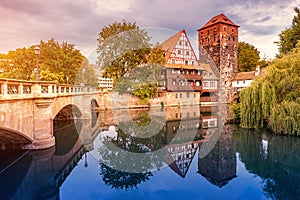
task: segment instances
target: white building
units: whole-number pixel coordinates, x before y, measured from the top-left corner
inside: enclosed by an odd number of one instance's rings
[[[264,74],[265,72],[260,70],[260,66],[258,64],[255,71],[245,72],[236,73],[233,78],[232,81],[232,87],[234,91],[234,98],[235,100],[238,99],[239,95],[239,92],[244,88],[250,86],[252,81],[258,77]]]
[[[111,91],[113,88],[113,79],[111,78],[98,77],[98,86],[100,90],[107,90]]]

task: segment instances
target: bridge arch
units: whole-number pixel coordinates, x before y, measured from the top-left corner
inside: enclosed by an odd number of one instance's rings
[[[70,104],[68,105],[67,105],[60,109],[54,116],[54,120],[59,120],[72,119],[76,119],[81,117],[82,116],[82,112],[80,110],[76,105]]]
[[[29,145],[31,144],[33,140],[26,135],[18,131],[14,130],[8,128],[0,127],[0,148],[3,149],[11,148],[14,149],[22,149],[24,146]]]

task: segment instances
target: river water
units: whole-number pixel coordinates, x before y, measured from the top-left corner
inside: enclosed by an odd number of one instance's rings
[[[177,108],[161,110],[149,110],[145,109],[125,111],[105,111],[95,114],[91,126],[100,126],[97,131],[87,136],[82,133],[86,127],[85,122],[59,121],[54,123],[56,142],[56,146],[48,149],[32,151],[6,150],[0,150],[0,199],[170,199],[298,199],[300,195],[300,139],[295,137],[278,136],[270,134],[268,130],[244,130],[235,125],[220,125],[222,120],[216,111],[210,109],[198,110],[193,107],[182,109]]]

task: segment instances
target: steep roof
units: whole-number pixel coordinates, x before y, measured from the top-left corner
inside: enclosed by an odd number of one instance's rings
[[[169,38],[163,42],[161,43],[162,49],[166,51],[166,60],[168,60],[172,52],[172,51],[175,47],[182,34],[182,33],[186,34],[185,30],[182,30],[180,31]]]
[[[237,25],[226,16],[222,13],[223,14],[220,14],[216,16],[215,16],[208,21],[204,26],[199,29],[198,30],[198,31],[208,27],[219,23],[226,24],[233,26],[239,27],[239,25]]]

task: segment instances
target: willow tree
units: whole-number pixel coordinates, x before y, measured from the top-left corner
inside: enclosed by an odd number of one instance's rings
[[[262,127],[265,121],[271,129],[276,133],[279,133],[293,135],[300,135],[300,41],[294,50],[289,54],[285,55],[281,58],[275,59],[273,63],[266,70],[266,75],[257,79],[252,82],[251,86],[242,90],[240,95],[241,105],[241,126],[247,128],[255,128]]]

